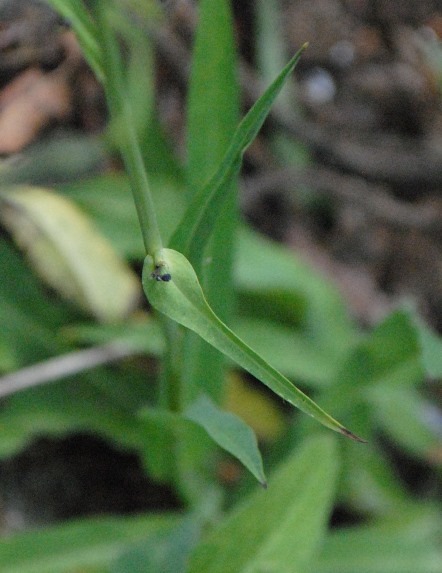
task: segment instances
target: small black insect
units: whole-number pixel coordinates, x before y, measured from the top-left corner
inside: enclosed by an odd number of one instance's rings
[[[162,265],[158,264],[155,267],[154,271],[151,273],[151,277],[156,280],[159,281],[168,282],[172,279],[171,274],[167,273],[162,274],[161,272],[162,268]]]

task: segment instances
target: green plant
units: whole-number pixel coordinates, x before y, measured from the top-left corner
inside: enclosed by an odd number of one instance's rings
[[[183,325],[261,380],[277,394],[330,428],[357,439],[352,433],[332,418],[235,335],[211,310],[200,287],[196,271],[201,277],[204,256],[218,257],[234,248],[230,236],[236,233],[237,219],[235,194],[235,180],[240,169],[242,155],[253,140],[265,119],[273,102],[299,59],[301,50],[287,65],[229,138],[234,122],[225,117],[229,114],[235,116],[234,58],[228,9],[224,2],[217,4],[213,2],[202,8],[202,26],[201,53],[194,75],[194,91],[198,100],[198,111],[192,113],[192,93],[190,99],[190,180],[195,179],[195,190],[191,195],[189,205],[170,242],[173,249],[164,248],[138,139],[132,104],[127,94],[123,65],[114,28],[119,15],[110,3],[96,2],[88,28],[94,27],[92,34],[98,45],[92,49],[89,35],[78,22],[75,27],[85,53],[103,79],[112,118],[118,129],[118,146],[128,172],[147,255],[144,263],[143,286],[149,302],[167,318],[162,318],[167,338],[166,362],[162,383],[168,413],[182,414],[193,398],[199,398],[198,393],[206,391],[204,381],[185,376],[183,365],[183,350],[187,344],[186,337],[175,324]],[[262,464],[252,435],[244,429],[242,443],[238,438],[239,419],[232,428],[230,436],[225,436],[229,427],[220,413],[218,431],[210,434],[219,438],[218,443],[235,453],[263,481]],[[217,292],[212,303],[217,306],[221,297],[232,291],[231,261],[224,261],[224,269],[215,264],[205,269],[204,281],[208,283],[210,297],[210,282],[217,281]],[[202,90],[212,81],[219,84],[219,77],[223,72],[222,98],[201,110]],[[223,366],[218,359],[207,361],[197,352],[193,359],[197,361],[205,360],[204,375],[222,379],[215,371]],[[200,408],[198,417],[192,418],[205,429],[212,418],[210,409]],[[210,125],[214,151],[201,144],[205,140],[204,125]],[[213,79],[207,78],[207,74],[214,74],[216,57],[222,54]],[[192,163],[198,163],[199,181],[194,174],[196,170]],[[222,224],[216,224],[220,211]],[[196,366],[192,364],[188,367],[194,372]]]
[[[110,139],[120,151],[130,179],[109,177],[63,187],[56,197],[41,189],[4,190],[2,221],[51,285],[106,324],[123,315],[136,289],[132,275],[113,254],[103,258],[99,235],[87,228],[76,234],[77,216],[66,197],[81,205],[128,258],[144,256],[143,286],[150,304],[162,314],[117,325],[78,325],[80,318],[71,307],[72,324],[67,330],[66,307],[47,312],[53,306],[10,245],[2,243],[2,260],[11,283],[2,284],[6,301],[19,297],[20,305],[4,304],[1,310],[20,335],[32,327],[37,339],[30,357],[28,340],[13,351],[7,341],[20,337],[13,332],[1,338],[4,370],[72,349],[76,341],[100,342],[114,340],[163,359],[158,393],[154,396],[141,376],[130,379],[102,372],[30,390],[30,400],[23,394],[14,395],[0,418],[4,428],[3,455],[16,450],[36,431],[60,433],[74,428],[90,428],[140,452],[150,475],[174,485],[186,505],[186,515],[88,521],[13,539],[0,564],[12,571],[72,571],[81,567],[94,571],[184,571],[208,573],[235,571],[304,571],[309,567],[338,571],[351,566],[350,554],[364,549],[369,571],[379,569],[386,561],[412,545],[413,570],[436,572],[439,555],[434,539],[438,519],[431,509],[410,501],[375,441],[379,428],[414,456],[424,458],[437,447],[437,435],[423,414],[428,404],[416,390],[425,374],[442,375],[441,342],[407,310],[396,312],[367,337],[355,330],[334,290],[288,253],[239,224],[234,188],[243,153],[259,130],[273,102],[301,55],[294,57],[237,128],[237,97],[234,79],[234,53],[229,5],[225,0],[206,0],[200,3],[200,19],[189,100],[187,197],[179,181],[161,178],[148,185],[142,140],[149,140],[138,120],[145,113],[133,98],[121,60],[117,39],[124,39],[129,60],[134,68],[145,41],[141,32],[127,23],[124,5],[136,10],[136,2],[93,2],[91,12],[78,0],[52,0],[51,4],[71,21],[88,61],[105,87],[111,113]],[[215,449],[208,437],[240,460],[263,485],[267,482],[254,433],[240,418],[223,410],[227,366],[219,351],[257,377],[281,397],[336,431],[355,437],[296,388],[286,375],[319,392],[319,401],[370,440],[368,445],[338,444],[333,436],[319,436],[306,418],[286,428],[288,438],[279,445],[282,464],[270,480],[268,489],[251,494],[219,521],[221,489],[213,474]],[[354,527],[349,539],[325,533],[334,499],[378,518],[372,526]],[[391,543],[378,552],[366,544],[408,520],[411,526],[399,529]],[[130,204],[129,186],[134,195],[144,246],[140,245]],[[45,238],[38,246],[19,230],[30,226],[38,229]],[[104,194],[118,205],[105,214],[93,199]],[[235,287],[246,311],[242,315],[233,312]],[[125,234],[118,234],[124,212],[132,223]],[[426,535],[414,538],[418,523],[425,525]],[[237,240],[239,252],[233,279],[233,253]],[[229,323],[256,352],[240,340],[224,323]],[[198,279],[211,306],[223,320],[218,319],[203,297]],[[216,527],[207,537],[202,533],[209,522]],[[285,375],[279,374],[261,356],[276,364]],[[171,205],[157,208],[169,193]],[[50,332],[65,326],[61,339]],[[268,318],[262,318],[262,305],[267,304]],[[168,248],[163,247],[163,236],[169,235]],[[69,278],[75,284],[64,293]],[[251,533],[238,542],[244,531]]]

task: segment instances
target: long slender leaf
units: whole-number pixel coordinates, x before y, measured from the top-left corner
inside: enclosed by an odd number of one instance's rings
[[[203,0],[198,5],[199,19],[193,48],[192,63],[187,110],[187,178],[190,197],[210,179],[225,154],[237,126],[239,118],[238,89],[236,79],[235,61],[236,59],[231,9],[229,0]]]
[[[172,530],[179,518],[175,516],[162,516],[143,515],[120,518],[97,518],[80,520],[65,524],[15,535],[2,539],[0,555],[0,570],[9,573],[73,573],[83,571],[107,571],[111,562],[124,550],[128,543],[132,543],[152,535],[163,535]]]
[[[81,0],[46,0],[56,11],[70,23],[78,39],[84,54],[89,64],[94,71],[100,81],[104,82],[104,74],[101,51],[97,40],[96,26],[85,6]]]
[[[224,520],[222,524],[206,537],[196,549],[190,564],[189,573],[291,573],[309,570],[308,566],[318,549],[325,529],[331,505],[338,467],[336,443],[330,436],[321,436],[308,440],[284,462],[270,478],[267,491],[260,490],[251,495]]]
[[[277,78],[254,105],[238,126],[230,145],[217,171],[208,183],[196,193],[187,210],[171,241],[171,247],[184,253],[192,262],[197,261],[202,257],[203,249],[222,208],[225,197],[225,190],[239,171],[243,153],[256,136],[264,122],[276,97],[301,57],[304,46],[296,54],[285,67]]]
[[[327,427],[356,440],[361,440],[336,421],[307,396],[257,354],[240,339],[218,318],[207,304],[195,273],[188,260],[179,252],[169,249],[162,249],[161,260],[153,261],[151,256],[146,257],[143,269],[143,287],[147,297],[153,307],[175,321],[200,335],[203,339],[222,352],[264,383],[277,394]]]
[[[188,195],[189,201],[195,192],[204,185],[219,165],[229,145],[239,120],[239,92],[236,79],[236,53],[233,29],[232,7],[230,0],[202,0],[198,6],[199,20],[194,43],[187,109],[187,175]],[[225,200],[224,207],[207,238],[204,260],[212,261],[203,270],[198,266],[201,261],[194,261],[195,267],[201,279],[206,297],[217,313],[225,321],[229,320],[233,305],[232,270],[235,251],[239,215],[236,179],[225,190]],[[222,391],[225,374],[225,357],[193,333],[187,332],[185,344],[185,360],[182,368],[183,378],[188,381],[189,394],[196,396],[202,389],[218,402]],[[207,376],[209,370],[212,376]]]

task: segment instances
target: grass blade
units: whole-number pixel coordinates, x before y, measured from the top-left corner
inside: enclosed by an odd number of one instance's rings
[[[187,197],[190,202],[194,193],[206,183],[217,169],[229,145],[239,121],[239,91],[236,79],[236,52],[232,11],[232,3],[228,0],[202,0],[198,5],[199,18],[194,43],[187,109]],[[204,259],[212,262],[201,269],[195,259],[195,266],[203,284],[205,295],[216,312],[224,321],[228,321],[233,307],[232,271],[239,215],[237,195],[237,181],[227,188],[223,211],[210,231],[210,239],[205,247]],[[186,332],[185,361],[182,369],[182,378],[188,381],[189,396],[197,396],[202,390],[219,402],[225,376],[225,357],[192,332]],[[206,375],[210,370],[211,376]]]
[[[103,83],[105,77],[103,68],[101,51],[98,43],[96,40],[97,37],[96,26],[84,4],[79,0],[47,0],[54,10],[56,10],[61,16],[67,20],[72,27],[76,35],[82,49],[83,53],[99,80]]]
[[[290,61],[275,80],[250,110],[241,122],[236,130],[229,147],[218,169],[207,184],[195,194],[171,241],[171,247],[184,253],[194,265],[201,259],[203,251],[215,223],[222,209],[226,194],[225,191],[239,172],[243,153],[254,139],[262,126],[277,96],[301,57],[302,52],[306,46],[303,46]]]

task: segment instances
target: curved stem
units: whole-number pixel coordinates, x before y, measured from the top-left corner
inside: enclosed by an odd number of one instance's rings
[[[105,91],[112,119],[117,122],[121,138],[118,144],[123,160],[129,176],[146,252],[154,256],[162,247],[162,241],[156,217],[155,208],[144,164],[136,131],[131,104],[126,95],[123,77],[123,67],[117,38],[114,32],[111,19],[111,9],[107,1],[100,0],[96,4],[97,28],[99,32],[103,54],[103,61],[105,76]]]

